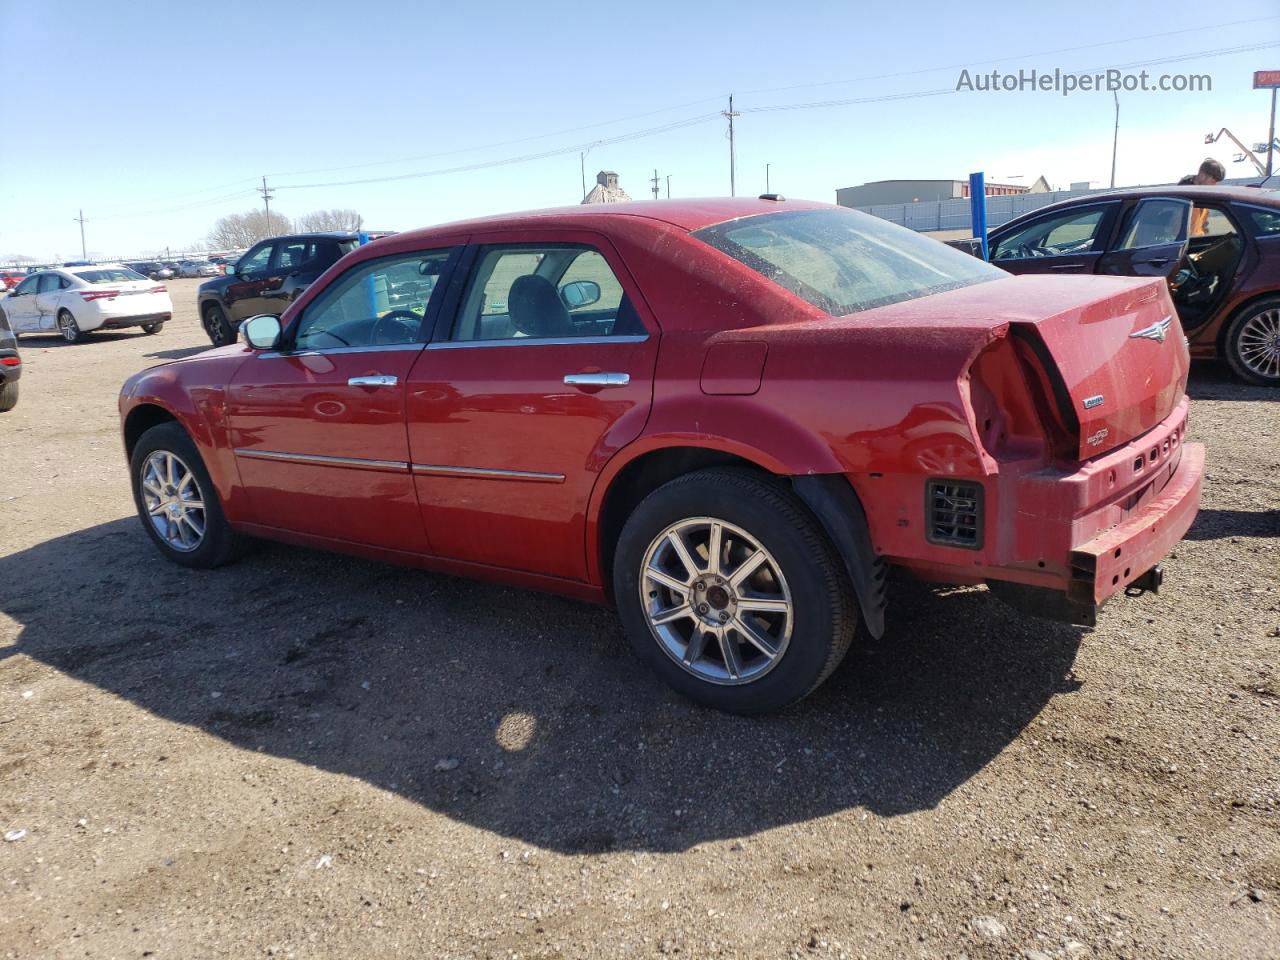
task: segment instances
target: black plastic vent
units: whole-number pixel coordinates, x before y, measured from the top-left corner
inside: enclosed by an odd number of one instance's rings
[[[982,547],[982,526],[983,488],[978,483],[950,480],[928,480],[926,486],[926,508],[927,538],[931,543],[975,549]]]

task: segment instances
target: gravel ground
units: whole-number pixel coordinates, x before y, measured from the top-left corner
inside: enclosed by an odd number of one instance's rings
[[[273,545],[217,572],[184,571],[161,560],[134,519],[117,430],[117,386],[140,366],[200,349],[192,280],[169,283],[180,313],[160,335],[108,334],[74,347],[28,337],[22,402],[0,422],[0,957],[587,957],[1280,958],[1280,732],[1276,661],[1280,624],[1280,395],[1237,385],[1214,365],[1194,371],[1192,433],[1210,447],[1203,513],[1169,562],[1163,594],[1112,602],[1092,632],[1021,618],[980,590],[895,586],[885,640],[859,643],[829,684],[780,716],[748,721],[690,707],[635,664],[611,613],[557,598]]]

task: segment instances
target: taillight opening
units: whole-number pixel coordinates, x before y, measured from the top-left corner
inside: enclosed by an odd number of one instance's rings
[[[930,543],[980,550],[983,542],[983,487],[979,482],[936,478],[926,481],[925,513],[926,537]]]
[[[113,299],[120,295],[120,291],[116,290],[105,290],[101,291],[95,290],[83,290],[77,292],[86,303],[101,299]]]

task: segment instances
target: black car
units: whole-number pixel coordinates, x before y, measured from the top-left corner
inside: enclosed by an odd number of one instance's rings
[[[0,413],[12,410],[18,401],[19,387],[18,382],[22,370],[21,359],[18,352],[16,338],[0,303]]]
[[[262,241],[248,250],[234,265],[227,264],[227,274],[202,283],[198,290],[198,307],[202,324],[212,343],[217,347],[234,342],[239,325],[245,320],[259,314],[281,314],[293,300],[335,262],[359,245],[361,235],[356,233],[323,232],[281,236]],[[364,234],[372,240],[387,233]]]

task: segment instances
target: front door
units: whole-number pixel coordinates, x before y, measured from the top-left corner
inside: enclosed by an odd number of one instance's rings
[[[40,331],[39,312],[37,305],[37,291],[41,275],[34,275],[26,278],[6,297],[0,303],[15,333],[34,333]]]
[[[236,328],[245,320],[255,315],[282,312],[283,308],[263,297],[269,275],[270,263],[275,245],[274,241],[266,241],[253,248],[237,263],[234,280],[224,288],[223,297],[232,327]]]
[[[234,453],[256,522],[302,534],[425,554],[427,546],[410,472],[405,420],[406,382],[430,332],[428,310],[450,264],[451,250],[395,255],[355,265],[309,303],[285,332],[282,348],[254,356],[240,367],[227,390]],[[417,295],[392,302],[387,290],[402,287],[412,277]]]
[[[1147,277],[1160,277],[1171,280],[1186,263],[1188,241],[1192,204],[1186,200],[1160,197],[1141,200],[1130,209],[1117,245],[1100,259],[1097,269],[1098,274]]]
[[[613,453],[638,436],[650,408],[659,333],[615,251],[599,235],[576,232],[555,235],[527,233],[474,249],[471,269],[450,330],[443,329],[421,356],[410,377],[408,408],[410,457],[422,513],[434,554],[470,562],[576,580],[586,578],[585,516],[594,481]]]

